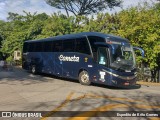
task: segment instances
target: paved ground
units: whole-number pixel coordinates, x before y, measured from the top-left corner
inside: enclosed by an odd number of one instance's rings
[[[20,68],[16,68],[12,71],[0,71],[0,111],[50,111],[44,114],[44,117],[40,118],[34,118],[36,119],[47,120],[45,119],[61,120],[65,119],[70,120],[85,120],[92,119],[90,120],[121,119],[125,118],[118,117],[116,118],[111,114],[115,112],[110,113],[108,111],[133,111],[131,112],[139,111],[139,113],[142,113],[141,116],[143,115],[142,111],[155,111],[160,112],[160,86],[156,85],[137,85],[137,87],[130,89],[121,89],[104,86],[98,85],[86,86],[80,85],[77,81],[73,80],[64,79],[56,78],[52,76],[42,75],[33,75],[25,71]],[[151,117],[129,117],[129,119],[135,119],[141,120],[150,119],[159,119],[158,117],[154,117],[151,114]],[[74,113],[69,111],[83,111],[85,112]],[[108,112],[104,114],[99,111],[104,111]],[[70,117],[70,114],[74,114],[74,117]],[[51,116],[55,116],[62,116],[60,117],[49,117]],[[68,111],[66,112],[56,112],[58,111]],[[110,114],[111,118],[105,116],[109,116]],[[11,118],[16,120],[18,118]],[[94,111],[92,112],[86,112],[88,111]],[[118,115],[118,112],[114,113]],[[96,115],[98,117],[92,117]],[[78,118],[82,115],[83,117]],[[64,116],[67,114],[69,116]],[[28,117],[24,119],[29,119]],[[126,116],[125,119],[128,119]]]

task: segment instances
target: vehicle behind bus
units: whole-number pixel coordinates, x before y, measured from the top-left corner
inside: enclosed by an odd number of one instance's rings
[[[132,86],[136,84],[137,77],[136,66],[134,51],[132,46],[127,39],[116,36],[105,34],[94,32],[85,32],[83,33],[73,34],[60,36],[38,40],[30,40],[24,42],[23,50],[22,65],[23,69],[29,70],[34,74],[41,73],[45,73],[67,78],[78,79],[81,84],[85,85],[89,85],[92,83],[96,83],[113,86],[120,87],[128,86]],[[143,49],[137,48],[143,52],[144,53]]]

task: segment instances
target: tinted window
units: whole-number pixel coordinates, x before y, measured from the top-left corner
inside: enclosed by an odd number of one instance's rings
[[[88,37],[92,50],[92,52],[97,52],[97,46],[93,43],[98,42],[104,42],[105,40],[105,39],[100,37],[94,36],[90,36]]]
[[[75,40],[74,39],[72,40],[63,40],[63,51],[66,52],[74,52],[75,44]]]
[[[76,48],[75,51],[78,52],[86,54],[89,54],[90,56],[90,51],[88,42],[87,41],[86,37],[82,37],[84,38],[80,38],[76,39],[76,46],[75,44]]]
[[[28,48],[28,52],[35,52],[36,44],[33,42],[27,44],[29,45]]]
[[[34,47],[35,45],[35,51],[33,52],[43,52],[43,42],[35,42],[34,45],[35,43]]]
[[[56,40],[58,41],[53,41],[54,46],[53,51],[56,52],[62,52],[62,40]]]
[[[23,52],[25,52],[23,53],[28,52],[28,43],[24,43],[23,48]]]
[[[95,42],[104,42],[106,40],[100,37],[94,36],[89,36],[88,38],[90,43],[93,55],[95,61],[97,61],[97,48],[98,48],[95,44]]]
[[[52,49],[54,48],[53,43],[52,41],[48,41],[43,43],[44,47],[44,52],[52,52],[53,50]]]

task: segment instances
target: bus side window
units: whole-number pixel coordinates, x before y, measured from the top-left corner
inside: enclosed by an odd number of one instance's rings
[[[44,47],[44,52],[52,52],[52,46],[53,42],[52,41],[48,41],[43,43]]]
[[[63,51],[66,52],[74,52],[75,46],[75,40],[73,39],[69,40],[63,40]]]
[[[88,36],[89,42],[92,50],[93,56],[95,61],[97,61],[97,49],[98,47],[94,44],[97,42],[104,42],[105,40],[105,39],[100,37],[94,36]]]
[[[78,38],[76,39],[76,43],[75,47],[76,45],[75,51],[77,52],[86,54],[91,55],[90,48],[89,50],[89,45],[87,41],[86,37],[82,37],[84,38]]]
[[[28,52],[35,52],[36,47],[36,43],[32,42],[27,45],[29,45],[28,48]]]
[[[32,49],[31,43],[28,43],[28,52],[31,52],[31,47]]]
[[[24,42],[23,51],[24,53],[28,52],[28,46],[29,48],[27,41],[25,44]]]
[[[53,51],[56,52],[62,52],[62,48],[63,48],[62,44],[62,40],[56,40],[58,41],[54,41],[54,47]]]
[[[35,52],[43,52],[43,42],[35,42],[37,43],[33,43],[36,45]]]

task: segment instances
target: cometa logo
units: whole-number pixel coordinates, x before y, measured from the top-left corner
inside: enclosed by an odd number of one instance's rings
[[[60,61],[68,61],[75,62],[79,62],[79,57],[76,57],[75,55],[72,57],[60,55],[59,58]]]

